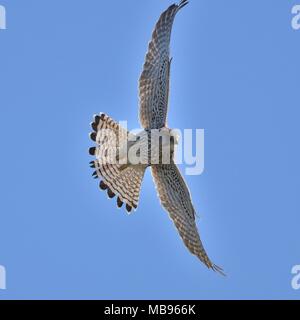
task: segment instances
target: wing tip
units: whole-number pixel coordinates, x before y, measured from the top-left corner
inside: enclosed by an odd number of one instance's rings
[[[220,274],[225,277],[227,277],[227,276],[224,271],[223,268],[222,268],[215,264],[212,264],[210,267],[213,271]]]
[[[179,10],[186,6],[189,2],[189,0],[181,0],[179,4],[178,5],[178,10]]]

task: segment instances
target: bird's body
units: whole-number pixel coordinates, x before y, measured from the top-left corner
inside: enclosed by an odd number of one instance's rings
[[[189,1],[181,0],[179,4],[173,4],[161,15],[154,29],[139,82],[140,110],[140,120],[143,130],[137,134],[130,133],[105,114],[96,115],[92,124],[93,132],[90,137],[96,143],[96,147],[91,147],[89,153],[97,158],[90,164],[95,169],[94,176],[101,178],[100,188],[107,191],[109,198],[117,197],[117,206],[121,208],[124,203],[128,212],[137,208],[142,180],[146,169],[150,166],[161,204],[169,214],[186,246],[197,257],[209,268],[222,273],[222,269],[211,262],[201,242],[195,221],[195,211],[191,199],[189,190],[174,161],[175,146],[178,142],[178,135],[167,127],[170,70],[171,62],[169,48],[172,27],[175,16]]]
[[[124,162],[125,165],[145,165],[150,166],[158,164],[170,164],[174,159],[174,153],[176,144],[178,144],[178,138],[176,134],[170,129],[164,127],[160,129],[149,129],[143,130],[137,134],[132,136],[122,145],[120,147],[116,157],[117,161]]]

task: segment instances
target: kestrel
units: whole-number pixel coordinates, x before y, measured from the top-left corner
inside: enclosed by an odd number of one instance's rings
[[[170,55],[170,40],[173,22],[176,15],[182,8],[188,4],[188,0],[183,0],[178,4],[174,4],[162,13],[154,29],[139,82],[140,111],[139,116],[143,130],[138,134],[133,134],[124,129],[110,117],[102,113],[95,116],[91,125],[93,130],[89,137],[97,144],[89,150],[90,155],[95,156],[97,160],[91,161],[91,167],[96,169],[93,176],[101,179],[100,188],[107,191],[109,198],[117,197],[117,205],[120,209],[124,203],[128,212],[137,209],[142,180],[147,167],[151,167],[153,177],[161,204],[169,214],[186,246],[192,254],[196,255],[207,267],[222,274],[222,269],[211,262],[201,242],[195,221],[195,212],[189,190],[174,160],[174,148],[178,141],[178,135],[168,128],[166,123],[168,107],[170,71],[171,60]]]

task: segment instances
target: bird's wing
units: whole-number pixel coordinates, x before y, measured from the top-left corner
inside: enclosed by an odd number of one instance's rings
[[[156,129],[162,128],[166,123],[168,104],[170,66],[171,62],[169,52],[170,40],[173,22],[176,15],[179,10],[188,4],[188,0],[182,0],[179,4],[173,4],[161,15],[156,25],[152,35],[152,40],[150,41],[142,73],[139,82],[140,112],[140,120],[142,127],[149,129],[151,128]]]
[[[192,254],[196,255],[207,267],[219,272],[223,274],[222,269],[211,262],[202,244],[195,222],[195,213],[188,188],[176,165],[173,161],[171,164],[163,165],[156,165],[152,166],[152,173],[158,194],[162,205],[168,212],[186,246]]]

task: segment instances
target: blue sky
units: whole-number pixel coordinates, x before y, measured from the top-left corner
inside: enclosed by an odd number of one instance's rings
[[[168,0],[90,1],[83,2],[50,0],[0,0],[7,10],[7,30],[0,30],[0,141],[1,145],[0,262],[7,270],[7,291],[0,290],[0,299],[17,298],[36,299],[264,299],[300,299],[300,292],[291,288],[291,267],[300,263],[299,212],[300,163],[299,140],[299,70],[300,32],[291,28],[291,9],[298,1],[256,0],[249,2],[235,0],[193,1],[176,17],[171,44],[173,57],[170,104],[169,126],[180,128],[205,128],[205,172],[200,176],[186,176],[199,217],[198,224],[203,242],[212,260],[223,267],[228,275],[224,278],[208,270],[186,250],[167,215],[160,206],[149,171],[144,179],[138,211],[129,216],[103,194],[91,176],[88,135],[93,114],[104,111],[117,120],[128,120],[130,128],[138,127],[138,107],[137,84],[151,32],[160,13],[173,2]]]

